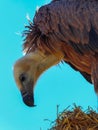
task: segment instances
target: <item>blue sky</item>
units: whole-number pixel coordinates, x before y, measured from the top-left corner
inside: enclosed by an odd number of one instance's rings
[[[59,110],[60,112],[68,106],[72,106],[74,102],[78,105],[80,105],[85,109],[89,106],[91,106],[95,111],[97,108],[97,100],[96,95],[94,91],[93,85],[90,85],[78,72],[74,71],[66,64],[60,64],[60,68],[58,65],[53,67],[48,70],[41,76],[36,85],[35,90],[35,101],[36,107],[32,108],[27,107],[22,101],[22,99],[19,91],[14,81],[12,68],[14,63],[18,58],[22,57],[22,39],[20,35],[16,35],[19,34],[24,30],[24,25],[27,24],[26,14],[29,14],[30,18],[32,19],[34,15],[36,7],[45,4],[49,2],[49,0],[28,0],[30,1],[24,0],[0,0],[0,58],[1,62],[0,69],[0,120],[0,130],[40,130],[40,128],[43,130],[47,130],[50,126],[50,122],[44,120],[44,119],[48,119],[52,121],[56,119],[56,106],[59,105]]]

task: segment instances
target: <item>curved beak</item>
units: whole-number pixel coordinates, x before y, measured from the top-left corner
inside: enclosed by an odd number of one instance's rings
[[[34,103],[34,95],[35,94],[24,91],[21,91],[22,98],[24,103],[28,106],[30,107],[34,107],[35,106]]]
[[[23,101],[25,104],[26,105],[30,107],[34,107],[35,106],[34,103],[34,89],[33,91],[34,84],[32,80],[31,80],[27,82],[23,82],[22,85],[21,93]]]

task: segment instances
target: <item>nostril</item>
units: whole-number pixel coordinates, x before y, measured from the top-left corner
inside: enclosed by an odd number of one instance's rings
[[[27,93],[25,90],[24,92],[20,92],[22,93],[22,97],[24,97],[28,94]]]

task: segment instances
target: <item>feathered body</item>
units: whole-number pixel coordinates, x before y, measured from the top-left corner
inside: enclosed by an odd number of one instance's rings
[[[24,50],[26,54],[27,55],[31,53],[35,52],[35,50],[40,50],[45,56],[52,55],[53,55],[59,59],[57,63],[63,61],[62,60],[69,64],[70,66],[76,70],[80,71],[80,72],[89,82],[94,84],[95,90],[97,93],[98,91],[98,1],[96,0],[53,0],[51,3],[41,7],[36,13],[32,23],[31,24],[31,21],[29,26],[27,26],[28,30],[24,32],[25,38],[24,46]],[[44,69],[41,73],[45,70],[47,69],[56,63],[53,63]]]

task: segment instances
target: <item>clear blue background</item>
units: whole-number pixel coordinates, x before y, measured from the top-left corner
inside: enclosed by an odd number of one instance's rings
[[[24,29],[24,25],[28,23],[26,18],[26,14],[29,14],[32,20],[37,6],[40,6],[49,2],[51,1],[47,0],[0,0],[0,63],[0,117],[0,130],[46,130],[50,127],[50,123],[49,121],[45,121],[45,119],[49,119],[50,121],[54,121],[56,118],[56,106],[59,105],[59,110],[60,112],[68,106],[70,105],[72,106],[74,102],[78,105],[80,105],[85,109],[89,106],[93,107],[95,111],[97,108],[97,99],[96,95],[94,91],[93,85],[90,85],[78,72],[74,71],[66,64],[61,64],[51,68],[44,73],[40,78],[37,83],[35,89],[35,104],[38,106],[34,108],[30,108],[23,104],[21,96],[19,91],[14,81],[12,68],[15,61],[22,56],[22,40],[21,33]]]

